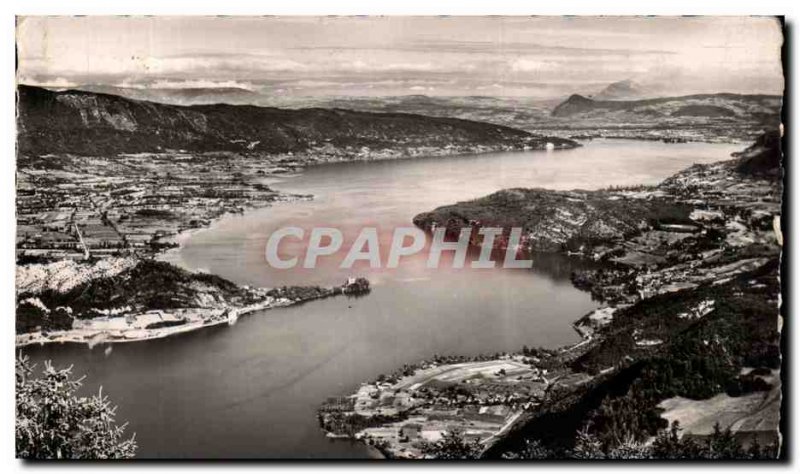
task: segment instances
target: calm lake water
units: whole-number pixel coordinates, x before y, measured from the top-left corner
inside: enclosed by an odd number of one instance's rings
[[[314,201],[289,203],[224,218],[210,228],[193,234],[169,260],[191,269],[209,271],[242,284],[270,287],[291,284],[339,285],[350,275],[365,275],[374,284],[372,293],[358,300],[341,297],[244,316],[235,326],[214,328],[168,339],[90,349],[80,345],[45,346],[24,350],[36,361],[53,358],[57,365],[74,364],[76,373],[87,375],[86,391],[95,392],[99,386],[119,405],[118,419],[130,421],[129,431],[136,432],[140,457],[321,457],[362,458],[370,455],[362,445],[326,438],[318,428],[314,410],[328,397],[348,394],[362,382],[435,354],[472,354],[519,350],[523,345],[555,347],[578,341],[570,323],[597,306],[588,295],[573,288],[568,277],[579,262],[556,256],[536,256],[533,270],[426,269],[424,253],[402,261],[395,270],[338,269],[342,254],[320,259],[316,270],[274,270],[265,262],[264,249],[268,236],[277,228],[324,226],[340,228],[350,243],[364,225],[378,227],[384,248],[395,226],[409,226],[415,214],[510,187],[539,187],[555,189],[594,189],[615,185],[654,184],[689,165],[727,159],[740,145],[700,144],[664,144],[657,142],[595,140],[578,149],[555,152],[521,152],[317,166],[297,176],[270,182],[277,190],[314,195]],[[284,246],[282,252],[303,256],[303,243]]]

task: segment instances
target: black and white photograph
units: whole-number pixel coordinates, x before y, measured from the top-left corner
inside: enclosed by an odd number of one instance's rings
[[[15,457],[26,462],[45,460],[428,460],[517,462],[766,461],[787,460],[787,319],[787,177],[787,50],[791,25],[782,15],[451,15],[194,15],[16,15],[13,147],[14,208],[2,223],[15,238],[14,260],[5,284],[13,293]]]

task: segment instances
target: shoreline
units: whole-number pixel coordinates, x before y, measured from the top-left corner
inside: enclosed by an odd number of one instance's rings
[[[16,347],[25,347],[31,345],[40,345],[60,343],[70,343],[85,344],[91,346],[102,344],[127,343],[166,338],[224,324],[233,325],[238,318],[258,311],[262,311],[295,305],[311,300],[305,300],[256,304],[257,307],[228,307],[223,310],[229,314],[225,317],[208,321],[198,321],[171,327],[155,329],[138,329],[134,328],[117,330],[75,329],[64,331],[54,331],[45,335],[40,332],[16,335]],[[124,333],[133,333],[133,337],[129,337]]]
[[[240,217],[249,212],[270,208],[277,204],[290,204],[302,201],[310,201],[314,199],[314,195],[300,195],[278,191],[280,198],[260,206],[254,206],[246,209],[242,212],[224,212],[212,220],[206,226],[193,228],[186,228],[173,235],[161,239],[162,242],[173,242],[177,245],[157,253],[153,257],[154,259],[172,264],[193,272],[201,271],[184,264],[183,260],[180,256],[180,253],[192,238],[197,235],[208,231],[225,220],[234,217]],[[291,175],[293,177],[298,176],[300,173]]]
[[[91,347],[102,344],[127,343],[166,338],[224,324],[234,325],[240,317],[253,313],[288,307],[331,297],[353,294],[364,291],[363,289],[354,290],[348,283],[342,286],[325,288],[322,292],[309,297],[292,299],[284,297],[279,298],[267,296],[263,301],[246,306],[228,306],[221,308],[181,308],[182,311],[192,311],[196,314],[202,312],[211,313],[207,319],[200,319],[177,325],[152,329],[132,327],[122,329],[84,328],[49,332],[45,334],[41,331],[16,335],[15,347],[61,343],[72,343],[85,344]],[[127,320],[164,312],[162,309],[149,312],[115,318]],[[110,322],[110,318],[93,318],[86,321],[86,325],[102,321]]]
[[[108,331],[77,329],[50,331],[45,335],[40,332],[17,334],[15,340],[15,348],[39,344],[62,343],[96,344],[109,343],[134,342],[164,338],[219,325],[225,322],[215,320],[152,330],[145,334],[141,334],[142,329],[129,329],[122,332],[135,333],[126,337],[117,330],[116,337],[108,338]],[[445,158],[517,151],[517,152],[534,151],[548,152],[544,148],[528,146],[523,148],[500,146],[484,150],[479,146],[470,151],[444,148],[433,150],[428,150],[422,154],[406,152],[386,155],[337,157],[333,159],[318,158],[292,167],[291,171],[276,173],[260,178],[258,182],[269,182],[273,184],[288,181],[301,175],[309,168],[317,166],[336,165],[348,163],[423,159],[428,158]],[[314,195],[303,195],[277,189],[277,198],[261,205],[247,208],[242,212],[224,211],[212,219],[206,226],[181,229],[178,233],[159,239],[163,242],[174,242],[177,246],[162,249],[148,257],[154,260],[170,264],[192,273],[214,274],[187,265],[180,256],[180,252],[194,236],[207,231],[229,218],[239,217],[244,213],[272,207],[276,204],[291,204],[296,202],[314,200]],[[543,143],[550,137],[537,135],[536,139]],[[308,301],[304,300],[274,307],[288,306]],[[558,146],[554,151],[571,148]],[[223,308],[227,312],[237,308]],[[575,147],[583,146],[575,141]]]
[[[533,368],[554,367],[555,377],[547,376],[541,396],[529,398],[528,404],[558,403],[561,398],[550,399],[547,394],[555,387],[578,394],[585,383],[614,379],[618,352],[639,358],[669,344],[671,333],[714,311],[715,299],[740,293],[737,275],[757,275],[775,256],[774,240],[781,241],[773,232],[775,207],[769,197],[775,190],[762,177],[740,178],[740,189],[721,187],[717,184],[737,179],[733,173],[738,161],[734,159],[685,169],[649,189],[650,193],[666,192],[670,196],[692,202],[693,237],[686,242],[703,249],[705,234],[693,229],[701,227],[723,232],[724,242],[734,253],[722,261],[715,252],[675,252],[689,234],[679,226],[656,224],[640,230],[637,242],[629,247],[611,237],[580,247],[579,256],[589,259],[597,247],[610,256],[608,273],[589,271],[573,276],[572,285],[577,289],[596,295],[601,304],[598,308],[574,320],[571,325],[582,340],[550,350],[538,348],[530,361],[525,359],[527,349],[491,360],[489,365],[511,360],[522,360]],[[320,427],[324,432],[340,434],[368,445],[378,443],[390,458],[427,458],[424,445],[441,439],[442,433],[459,429],[466,442],[473,440],[480,442],[485,452],[491,450],[526,420],[527,407],[517,414],[513,401],[500,402],[495,406],[509,408],[504,424],[488,436],[470,428],[476,423],[469,413],[475,403],[466,398],[444,391],[443,386],[470,392],[508,393],[503,384],[512,385],[505,376],[507,370],[480,375],[492,380],[485,389],[479,384],[469,387],[471,379],[430,375],[426,380],[414,382],[419,371],[464,371],[478,368],[486,362],[481,360],[462,366],[449,360],[429,366],[425,362],[410,366],[402,375],[363,383],[337,404],[323,404],[319,410]],[[684,290],[671,317],[685,321],[664,328],[647,326],[647,309],[659,295]],[[447,206],[425,213],[431,218],[424,221],[423,230],[429,223],[450,222],[454,215],[461,219],[484,219],[483,214],[475,216],[474,201]],[[707,219],[700,210],[718,203],[727,206],[722,223]],[[613,330],[620,327],[630,332],[630,347],[607,348],[616,341]],[[737,209],[760,209],[746,227],[736,216]],[[763,258],[754,258],[746,252],[748,243],[762,245]],[[601,191],[607,201],[626,199],[625,191]],[[643,258],[655,251],[666,253],[656,266]],[[750,279],[743,283],[757,292],[766,285]],[[704,285],[720,288],[713,298],[706,295]],[[451,416],[434,407],[438,404],[456,409]],[[581,210],[579,206],[566,199],[565,208]],[[763,214],[769,216],[769,230],[759,220]],[[450,424],[435,421],[444,416],[454,417]],[[411,401],[404,404],[387,403],[402,397]],[[473,213],[465,216],[458,206],[467,206]],[[641,323],[631,317],[637,311],[643,314]],[[634,291],[619,292],[635,282]],[[689,185],[698,185],[698,191],[687,192]],[[523,208],[530,201],[513,202]]]
[[[374,444],[374,440],[368,433],[370,427],[353,434],[331,432],[324,426],[320,426],[320,430],[331,440],[346,440],[350,442],[359,442],[367,449],[380,453],[383,459],[422,459],[415,456],[406,457],[392,451],[389,446],[380,443]],[[579,341],[546,350],[552,353],[554,358],[565,358],[570,359],[577,356],[571,353],[596,341],[594,333],[586,326],[579,324],[595,312],[614,307],[606,305],[589,312],[575,320],[570,325],[580,338]],[[521,351],[502,355],[497,359],[482,360],[483,355],[464,355],[450,356],[451,359],[475,359],[468,362],[446,362],[439,364],[425,360],[418,364],[410,364],[410,368],[420,365],[433,364],[427,369],[450,369],[459,367],[470,368],[485,364],[495,364],[502,361],[515,360],[524,360],[528,357]],[[490,449],[494,444],[515,431],[517,427],[530,420],[530,412],[523,406],[512,411],[501,424],[498,429],[481,442],[484,452]],[[530,401],[526,403],[541,403],[553,387],[566,387],[561,379],[571,374],[565,373],[551,378],[542,376],[544,381],[543,396],[537,401]],[[378,386],[381,382],[371,381],[365,381],[360,384],[355,392],[340,398],[352,400],[357,400],[361,391],[366,388],[374,385]],[[398,392],[413,390],[419,383],[411,385],[402,379],[388,389]],[[594,377],[576,380],[573,385],[579,386],[592,381]],[[318,419],[323,416],[320,409]],[[409,378],[413,378],[417,374],[412,374]],[[491,443],[483,444],[492,439]],[[577,288],[581,291],[589,290]]]
[[[306,170],[318,167],[333,166],[357,163],[365,163],[389,161],[403,161],[418,160],[428,158],[456,158],[508,152],[554,152],[572,149],[584,146],[579,140],[574,140],[578,145],[574,147],[564,147],[549,151],[542,148],[532,148],[480,150],[466,152],[443,149],[437,152],[420,155],[410,154],[370,157],[354,157],[330,160],[321,159],[312,161],[293,167],[291,171],[276,173],[260,178],[257,182],[271,186],[277,184],[284,183],[301,176]],[[306,195],[293,193],[276,188],[279,198],[260,206],[249,207],[242,212],[224,212],[213,219],[206,226],[184,229],[175,234],[159,239],[163,242],[173,242],[178,245],[161,251],[152,256],[157,260],[173,264],[190,271],[202,271],[186,265],[178,255],[185,246],[194,236],[207,231],[229,218],[244,216],[246,213],[272,207],[277,204],[290,204],[301,201],[313,201],[316,197],[311,194]]]

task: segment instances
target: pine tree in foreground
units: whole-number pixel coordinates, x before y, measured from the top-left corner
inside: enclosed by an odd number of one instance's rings
[[[122,439],[126,424],[119,426],[114,422],[116,409],[101,392],[91,397],[78,397],[76,392],[82,384],[82,379],[73,379],[70,368],[57,370],[47,361],[40,377],[36,377],[26,356],[16,358],[16,453],[18,458],[33,459],[122,459],[134,457],[137,445],[134,438]]]

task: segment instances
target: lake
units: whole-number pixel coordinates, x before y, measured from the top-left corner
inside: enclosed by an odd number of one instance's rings
[[[118,419],[129,421],[140,445],[138,457],[212,458],[221,457],[320,457],[363,458],[371,455],[361,444],[326,438],[317,426],[315,410],[327,397],[346,395],[366,380],[436,354],[473,354],[520,350],[523,345],[553,348],[578,341],[570,323],[598,306],[588,294],[571,287],[570,272],[585,263],[559,256],[534,256],[533,270],[425,268],[426,253],[402,260],[398,269],[337,268],[342,256],[322,257],[316,269],[275,270],[266,263],[263,253],[268,235],[282,227],[336,226],[350,242],[364,225],[379,228],[383,248],[395,227],[410,226],[413,216],[436,207],[482,196],[504,188],[596,189],[612,186],[655,183],[692,164],[724,160],[743,145],[707,144],[672,144],[624,140],[594,140],[575,150],[496,153],[451,157],[320,165],[294,176],[268,182],[280,191],[315,195],[314,200],[280,204],[221,219],[209,228],[192,234],[180,249],[164,258],[189,269],[209,271],[241,284],[268,287],[305,284],[340,285],[348,276],[365,276],[373,283],[372,293],[359,299],[340,297],[244,316],[236,325],[208,329],[168,339],[90,348],[78,345],[47,346],[24,349],[36,362],[51,358],[58,365],[74,364],[76,374],[87,375],[86,392],[96,392],[99,386],[119,406]],[[302,256],[302,242],[290,242],[281,251]]]

